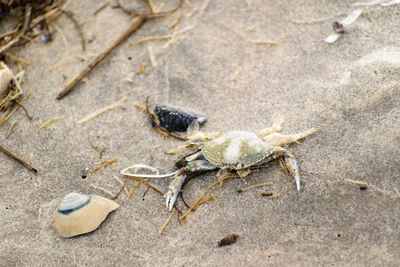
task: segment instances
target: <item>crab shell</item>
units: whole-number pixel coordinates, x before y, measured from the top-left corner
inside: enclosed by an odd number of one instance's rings
[[[283,154],[284,149],[280,147],[275,147],[268,144],[261,139],[256,134],[246,131],[231,131],[213,140],[199,143],[198,144],[205,158],[212,164],[220,168],[228,168],[238,170],[273,160]]]
[[[90,232],[98,228],[100,224],[104,221],[108,214],[119,207],[119,204],[111,200],[95,195],[86,195],[78,193],[70,193],[63,198],[55,212],[54,217],[55,223],[55,227],[60,235],[64,237],[70,237]]]

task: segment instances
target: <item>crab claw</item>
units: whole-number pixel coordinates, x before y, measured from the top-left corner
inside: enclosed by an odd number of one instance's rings
[[[169,186],[168,191],[164,196],[166,199],[166,204],[167,208],[171,211],[178,196],[182,186],[186,178],[186,172],[185,168],[182,168],[174,177],[172,181]]]
[[[290,152],[286,151],[285,152],[284,160],[287,168],[294,178],[296,183],[297,190],[300,191],[300,181],[299,168],[297,162],[294,157]]]

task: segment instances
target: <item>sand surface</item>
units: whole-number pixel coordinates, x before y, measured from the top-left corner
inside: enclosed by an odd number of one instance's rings
[[[130,46],[131,42],[149,36],[171,35],[174,31],[168,27],[179,16],[179,12],[168,18],[148,21],[119,47],[72,92],[60,101],[55,99],[64,84],[81,70],[101,51],[130,26],[132,20],[119,9],[106,8],[94,17],[93,12],[106,1],[71,1],[67,9],[73,11],[87,39],[87,52],[82,52],[79,35],[71,21],[63,15],[53,23],[55,31],[54,40],[47,44],[36,42],[22,48],[13,48],[8,52],[32,62],[26,69],[23,91],[33,91],[24,105],[34,119],[28,120],[21,108],[6,124],[0,126],[1,144],[33,165],[39,171],[36,175],[0,152],[0,266],[183,266],[337,265],[399,266],[400,262],[400,148],[400,44],[398,30],[400,26],[400,5],[352,7],[353,1],[331,1],[191,0],[184,3],[176,41],[167,45],[168,39]],[[125,190],[116,201],[121,205],[94,233],[67,239],[59,236],[53,226],[53,212],[62,197],[72,191],[109,197],[98,186],[115,194],[120,190],[120,169],[139,163],[155,166],[163,173],[171,171],[182,155],[167,155],[168,150],[180,145],[180,141],[163,137],[151,129],[145,114],[133,107],[134,103],[144,103],[147,95],[152,103],[168,104],[208,115],[203,131],[245,130],[254,132],[270,126],[275,113],[285,117],[282,133],[296,133],[315,127],[318,132],[289,148],[299,161],[302,181],[299,193],[291,176],[285,176],[278,164],[252,173],[247,178],[247,186],[239,179],[228,180],[222,187],[217,186],[211,192],[215,200],[205,204],[188,216],[186,225],[180,225],[175,215],[160,237],[156,235],[169,215],[164,198],[150,190],[143,199],[146,186],[139,187],[128,202]],[[331,21],[342,19],[359,7],[364,13],[334,45],[322,42],[332,32]],[[192,203],[207,186],[215,180],[215,171],[191,180],[184,188],[186,202]],[[78,122],[88,114],[123,98],[127,98],[123,105],[82,125]],[[82,171],[111,158],[118,158],[115,163],[81,179]],[[217,241],[232,232],[240,235],[237,243],[227,247],[217,248]],[[238,195],[238,188],[272,181],[272,186],[253,189]],[[150,182],[166,192],[170,179],[159,179]],[[270,199],[261,196],[261,192],[283,193],[280,198]],[[173,8],[177,1],[153,1],[158,5],[165,2],[164,10]],[[359,180],[368,184],[367,191],[345,179]],[[140,10],[145,7],[140,1],[132,1],[126,6]],[[41,130],[39,125],[57,116],[58,121]],[[9,138],[4,137],[13,121],[18,121]],[[142,63],[146,65],[145,73],[136,75]],[[47,69],[61,62],[69,62],[53,70]],[[91,145],[106,149],[101,155]],[[178,198],[178,207],[184,210],[183,202]],[[152,65],[148,51],[155,57]]]

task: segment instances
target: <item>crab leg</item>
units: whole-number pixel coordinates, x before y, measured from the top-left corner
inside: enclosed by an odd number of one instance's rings
[[[164,196],[166,199],[166,205],[169,209],[171,211],[177,198],[180,192],[182,186],[186,178],[186,173],[189,172],[204,171],[213,170],[217,168],[217,167],[204,160],[196,160],[189,162],[187,166],[179,170],[175,175],[172,181],[169,186],[168,191]]]
[[[295,179],[297,190],[300,191],[300,181],[299,168],[296,160],[293,155],[289,152],[285,150],[284,153],[284,157],[283,157],[286,167]]]
[[[302,133],[288,135],[276,133],[272,133],[266,136],[263,136],[262,139],[267,143],[273,146],[280,146],[291,143],[296,142],[298,143],[298,140],[302,139],[316,132],[318,130],[314,128],[312,128]]]

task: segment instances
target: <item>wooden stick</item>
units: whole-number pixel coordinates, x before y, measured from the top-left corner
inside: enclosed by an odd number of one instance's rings
[[[37,169],[36,169],[22,159],[10,152],[1,146],[0,145],[0,150],[8,156],[12,158],[17,161],[23,165],[27,168],[35,173],[37,173]]]
[[[119,45],[126,39],[136,30],[148,19],[155,18],[164,17],[174,13],[182,6],[184,0],[180,0],[179,5],[170,11],[153,13],[148,14],[144,13],[145,14],[139,14],[134,11],[127,11],[120,3],[119,5],[123,10],[131,15],[137,15],[137,20],[116,40],[103,52],[96,57],[84,70],[69,81],[62,91],[58,94],[57,99],[59,100],[72,90],[80,81],[98,65],[113,51],[113,49]],[[147,0],[144,1],[148,4]]]
[[[144,23],[147,17],[143,16],[139,16],[135,22],[116,40],[108,47],[107,47],[105,51],[98,55],[84,70],[69,81],[63,90],[58,94],[57,99],[60,100],[76,86],[80,81],[98,65],[113,51],[113,49],[119,45],[127,38]]]

